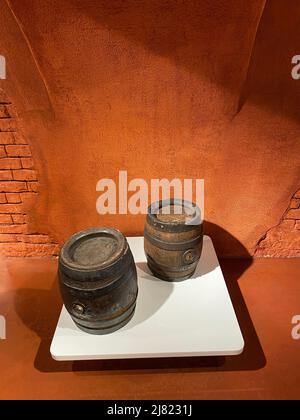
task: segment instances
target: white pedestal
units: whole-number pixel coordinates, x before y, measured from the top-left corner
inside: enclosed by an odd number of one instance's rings
[[[143,247],[143,237],[127,238],[137,265],[139,289],[136,311],[134,317],[125,327],[109,335],[96,336],[87,334],[78,329],[63,306],[51,347],[51,354],[54,359],[60,361],[83,360],[141,358],[237,355],[243,351],[244,342],[231,301],[211,239],[207,235],[204,239],[203,253],[195,274],[191,279],[178,283],[171,283],[160,280],[151,275],[147,267]]]

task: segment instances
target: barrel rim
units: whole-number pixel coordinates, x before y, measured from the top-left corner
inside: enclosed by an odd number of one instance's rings
[[[124,254],[126,250],[127,241],[122,233],[118,230],[113,228],[107,227],[97,227],[83,230],[72,235],[64,244],[61,249],[59,259],[61,264],[70,270],[76,271],[93,273],[107,268],[115,264]],[[73,260],[71,256],[71,251],[72,247],[84,237],[94,236],[98,234],[105,234],[113,236],[116,240],[118,244],[117,251],[110,256],[107,260],[100,263],[95,264],[91,264],[87,266],[79,263]]]
[[[194,227],[202,224],[201,214],[201,210],[197,204],[187,200],[174,198],[169,199],[156,201],[149,206],[147,214],[149,222],[156,227],[163,229],[175,231],[179,230],[180,231],[188,230]],[[156,213],[159,210],[163,207],[168,205],[180,205],[184,207],[191,208],[195,209],[195,214],[193,218],[187,222],[181,223],[183,222],[174,221],[176,222],[159,220]]]

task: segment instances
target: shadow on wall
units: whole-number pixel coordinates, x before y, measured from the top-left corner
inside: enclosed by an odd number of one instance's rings
[[[221,227],[213,223],[204,220],[204,233],[212,238],[217,255],[221,255],[226,258],[229,257],[233,257],[237,255],[242,258],[251,259],[252,257],[242,243],[227,231]]]
[[[193,372],[202,370],[209,371],[256,370],[262,368],[266,363],[264,354],[257,335],[238,285],[238,280],[252,263],[250,258],[243,259],[228,259],[221,263],[230,294],[235,308],[245,342],[245,349],[243,355],[232,357],[210,357],[180,358],[145,359],[123,360],[113,360],[78,362],[55,362],[51,357],[49,349],[62,304],[58,288],[57,281],[53,282],[53,278],[49,277],[49,273],[28,273],[27,284],[37,284],[41,276],[53,287],[49,290],[31,289],[20,289],[16,291],[14,300],[16,313],[26,328],[32,330],[39,336],[41,341],[34,363],[36,369],[42,372],[66,372],[73,371],[81,375],[88,375],[87,371],[98,371],[100,375],[102,371],[115,371],[120,370],[133,371],[149,369],[154,371],[161,369],[168,371],[175,369],[192,370]],[[236,242],[238,247],[237,240],[231,238],[232,243]],[[22,272],[13,274],[23,276]],[[228,237],[231,235],[227,232]]]
[[[83,6],[81,0],[67,0],[72,9],[86,14],[98,24],[117,32],[136,43],[140,44],[154,54],[167,57],[177,64],[235,93],[237,97],[237,113],[241,109],[247,100],[299,121],[300,90],[296,88],[296,81],[291,78],[292,64],[292,57],[299,52],[299,44],[300,4],[298,0],[290,0],[287,8],[285,0],[270,1],[260,0],[251,1],[233,0],[210,2],[199,0],[184,2],[176,0],[162,2],[158,0],[145,0],[138,2],[131,0],[112,2],[104,0],[90,1]],[[241,69],[241,60],[235,60],[235,56],[241,54],[241,50],[245,56]],[[241,31],[243,21],[243,37]]]

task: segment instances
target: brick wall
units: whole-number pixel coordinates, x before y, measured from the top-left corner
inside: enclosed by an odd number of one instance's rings
[[[1,88],[0,91],[0,254],[10,256],[25,256],[57,255],[58,251],[58,246],[48,235],[37,232],[30,232],[27,220],[26,209],[33,205],[38,193],[39,185],[37,173],[34,167],[34,163],[30,147],[18,127],[16,115],[13,106]]]
[[[39,189],[39,184],[30,147],[18,126],[14,107],[0,88],[0,254],[11,256],[40,256],[57,255],[60,247],[49,235],[38,232],[30,232],[27,221],[27,209],[34,205]],[[287,208],[278,224],[270,229],[258,240],[254,256],[259,257],[300,257],[300,189],[293,195]]]
[[[300,188],[293,196],[290,201],[289,205],[278,224],[270,229],[266,233],[258,242],[255,254],[258,257],[300,257]]]

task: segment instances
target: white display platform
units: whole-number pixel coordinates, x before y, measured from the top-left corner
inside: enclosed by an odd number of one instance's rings
[[[136,311],[131,321],[121,329],[109,335],[100,336],[90,335],[80,330],[74,323],[64,306],[61,313],[51,346],[51,354],[54,359],[60,361],[112,359],[170,357],[238,355],[243,352],[244,342],[225,282],[211,239],[205,235],[202,256],[195,274],[191,279],[176,283],[171,283],[160,280],[152,276],[146,264],[142,237],[127,238],[137,265],[139,289]]]

